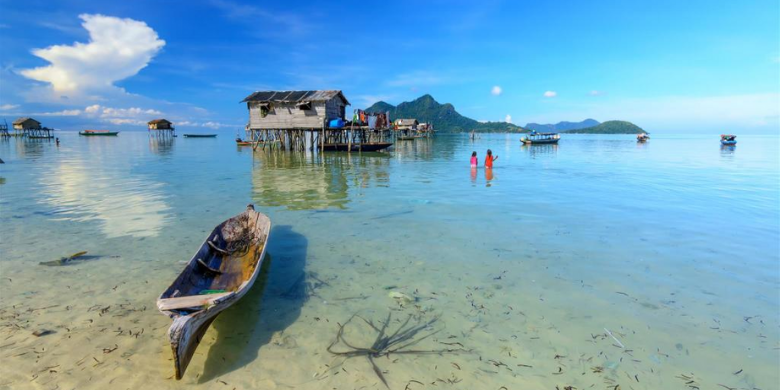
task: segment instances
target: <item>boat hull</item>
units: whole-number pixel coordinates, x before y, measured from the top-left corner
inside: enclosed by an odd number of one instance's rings
[[[182,135],[186,138],[216,138],[217,136],[217,134],[184,134]]]
[[[84,136],[117,136],[119,132],[79,132],[79,135]]]
[[[721,141],[721,144],[727,146],[732,146],[737,144],[737,141]]]
[[[176,379],[182,378],[203,336],[216,317],[246,294],[257,278],[265,255],[271,224],[267,216],[257,212],[251,204],[245,212],[227,220],[213,230],[176,280],[157,300],[158,309],[174,321],[167,332],[172,349]],[[233,250],[237,245],[241,245],[240,250]]]
[[[324,151],[363,151],[367,152],[383,150],[393,145],[392,143],[388,143],[378,143],[356,144],[349,145],[345,143],[333,144],[326,144],[322,147]]]
[[[523,139],[522,142],[527,145],[540,144],[557,144],[559,140],[560,139],[542,140],[531,140]]]
[[[414,140],[417,138],[413,136],[403,136],[401,137],[397,137],[397,140],[400,141],[410,140]]]

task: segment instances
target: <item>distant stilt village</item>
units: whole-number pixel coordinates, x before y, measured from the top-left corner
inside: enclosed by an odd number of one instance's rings
[[[257,91],[246,97],[240,103],[246,103],[249,115],[243,138],[239,137],[235,140],[239,146],[251,145],[255,149],[277,149],[291,151],[381,151],[398,142],[432,137],[435,133],[433,124],[420,123],[414,118],[399,118],[392,120],[389,112],[369,112],[358,109],[353,111],[351,119],[347,118],[346,107],[351,105],[341,90],[312,90],[308,91]],[[42,127],[40,122],[32,118],[22,117],[13,122],[13,132],[9,132],[7,124],[0,125],[0,137],[24,137],[32,139],[52,139],[54,129]],[[177,137],[174,122],[161,118],[150,120],[147,124],[150,137],[163,140]],[[116,136],[119,131],[97,130],[83,130],[78,133],[84,136]],[[184,136],[200,137],[217,135],[185,135]]]

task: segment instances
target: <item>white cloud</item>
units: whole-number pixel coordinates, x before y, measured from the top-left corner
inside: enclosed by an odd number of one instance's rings
[[[591,96],[600,96],[606,94],[603,91],[593,90],[589,92],[590,97]]]
[[[507,114],[505,118],[505,122],[508,123],[512,123],[512,119],[511,115]]]
[[[491,92],[492,95],[497,96],[501,95],[502,93],[502,89],[500,86],[496,85],[497,86],[492,87]]]
[[[130,19],[122,19],[108,16],[83,14],[79,16],[83,21],[82,25],[89,33],[90,39],[88,43],[77,42],[72,45],[56,45],[43,49],[32,50],[34,55],[50,62],[47,66],[22,70],[21,74],[27,78],[48,83],[57,94],[78,94],[89,90],[96,91],[116,88],[113,83],[135,75],[146,66],[166,43],[158,37],[156,32],[143,22]]]
[[[77,109],[74,109],[70,110],[65,110],[53,112],[49,112],[37,113],[33,115],[40,116],[77,116],[81,115],[82,111]]]
[[[555,97],[557,96],[557,92],[553,91],[548,91],[544,92],[543,96],[549,98]]]
[[[8,111],[13,110],[19,107],[19,105],[11,104],[2,104],[4,105],[0,105],[0,111]]]

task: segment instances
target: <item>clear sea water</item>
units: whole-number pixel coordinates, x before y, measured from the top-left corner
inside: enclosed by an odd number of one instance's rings
[[[484,135],[474,142],[459,134],[401,143],[387,153],[311,154],[258,151],[235,146],[230,133],[214,139],[176,139],[161,143],[140,132],[124,132],[117,137],[80,137],[74,132],[60,132],[61,146],[45,141],[14,139],[0,141],[0,307],[0,389],[210,388],[219,389],[384,389],[384,385],[365,356],[347,358],[327,352],[342,324],[345,338],[353,347],[370,347],[377,334],[361,317],[378,325],[389,317],[388,331],[425,323],[402,350],[439,351],[425,354],[398,353],[373,360],[390,389],[456,388],[461,389],[616,389],[777,389],[780,378],[780,143],[778,136],[740,136],[736,148],[720,148],[717,135],[656,135],[647,144],[637,144],[632,136],[567,135],[557,146],[521,146],[518,135]],[[155,310],[155,302],[216,224],[242,211],[249,202],[270,216],[274,225],[261,278],[242,300],[219,316],[207,333],[182,381],[175,381],[166,332],[170,320]],[[481,162],[488,147],[499,157],[492,172],[469,168],[470,153],[477,150]],[[58,268],[38,264],[84,250],[92,256]],[[38,329],[54,331],[39,338],[31,334]],[[337,351],[350,350],[339,342]]]

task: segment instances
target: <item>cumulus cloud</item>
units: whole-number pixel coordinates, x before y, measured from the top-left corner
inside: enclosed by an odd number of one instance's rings
[[[491,94],[495,96],[498,96],[502,94],[502,89],[500,86],[496,85],[497,86],[493,86],[491,90]]]
[[[163,40],[159,39],[158,34],[144,22],[101,15],[84,14],[79,16],[83,21],[82,26],[89,32],[89,43],[76,42],[71,45],[57,45],[31,51],[34,55],[48,61],[50,65],[20,71],[23,76],[35,80],[49,83],[54,91],[60,94],[76,94],[89,90],[102,90],[114,88],[114,83],[135,75],[146,66],[165,44]]]
[[[557,96],[557,92],[553,91],[548,91],[544,92],[543,96],[549,98],[555,97]]]
[[[159,116],[163,114],[161,111],[150,109],[142,109],[137,107],[125,108],[121,108],[103,107],[99,105],[95,105],[88,107],[94,113],[100,113],[100,117],[142,117]]]
[[[507,114],[505,118],[505,122],[508,123],[512,123],[512,119],[511,115]]]
[[[73,109],[71,110],[64,110],[53,112],[49,112],[37,113],[34,115],[39,116],[77,116],[82,114],[82,111],[78,109]]]

